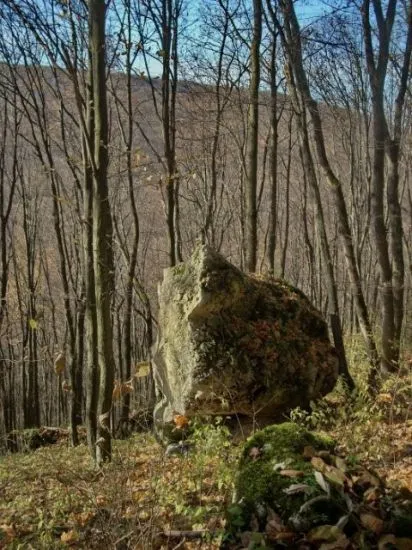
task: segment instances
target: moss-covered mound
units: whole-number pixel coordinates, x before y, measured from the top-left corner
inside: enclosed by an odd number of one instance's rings
[[[308,548],[335,549],[358,548],[412,548],[412,500],[387,489],[382,481],[377,475],[358,464],[349,466],[343,458],[334,454],[335,443],[331,438],[310,432],[292,422],[270,426],[257,433],[246,442],[239,464],[234,503],[228,508],[227,537],[223,548]]]
[[[267,427],[250,438],[246,444],[241,458],[236,486],[236,499],[237,505],[229,510],[229,515],[237,515],[235,522],[242,522],[245,528],[251,520],[264,525],[270,511],[276,512],[285,523],[296,521],[294,517],[301,508],[303,504],[325,493],[316,481],[311,458],[321,451],[327,454],[332,450],[335,444],[330,438],[314,434],[291,422]],[[322,523],[324,518],[319,516],[318,522]],[[316,518],[312,517],[311,521],[316,524]],[[316,508],[312,515],[318,513]]]

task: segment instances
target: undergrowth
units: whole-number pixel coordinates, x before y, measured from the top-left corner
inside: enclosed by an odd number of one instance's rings
[[[77,548],[172,548],[177,544],[173,537],[183,531],[196,531],[201,533],[196,540],[196,548],[218,548],[224,528],[224,510],[231,496],[237,453],[237,449],[231,445],[229,432],[222,424],[207,424],[195,426],[190,443],[194,449],[186,456],[166,456],[164,451],[150,435],[136,435],[125,441],[114,441],[113,461],[98,472],[93,467],[86,446],[70,448],[63,444],[42,448],[28,454],[17,454],[0,457],[0,548],[28,548],[43,549],[72,547]]]
[[[294,422],[313,430],[323,430],[332,434],[339,443],[342,451],[358,460],[366,461],[376,467],[393,467],[397,459],[402,453],[404,435],[412,429],[412,363],[408,357],[403,358],[402,368],[397,373],[384,375],[379,381],[380,392],[372,396],[367,387],[369,364],[362,345],[358,337],[354,337],[347,345],[347,350],[351,373],[355,380],[356,389],[350,396],[341,379],[333,391],[322,399],[311,404],[311,410],[304,410],[298,407],[292,411],[290,417]]]
[[[137,434],[126,440],[114,441],[113,461],[99,471],[95,470],[85,445],[70,449],[65,441],[24,454],[16,454],[0,457],[0,548],[48,550],[52,548],[116,549],[219,548],[225,528],[225,511],[231,500],[239,452],[223,422],[204,419],[193,423],[187,453],[168,456],[163,448],[148,434]],[[313,404],[310,411],[295,409],[291,414],[291,420],[308,428],[326,432],[334,437],[348,464],[362,462],[377,470],[391,483],[406,486],[412,491],[412,374],[407,368],[383,381],[378,395],[372,398],[366,388],[368,365],[360,344],[355,339],[348,348],[351,371],[356,380],[357,390],[350,398],[340,381],[332,394]]]

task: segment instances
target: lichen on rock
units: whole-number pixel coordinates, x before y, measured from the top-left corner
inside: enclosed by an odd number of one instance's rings
[[[187,262],[165,270],[164,279],[159,288],[159,335],[153,359],[158,401],[154,415],[156,425],[168,423],[175,413],[187,415],[226,415],[235,414],[275,421],[284,413],[297,405],[304,406],[332,389],[337,379],[338,364],[335,352],[329,341],[326,322],[302,292],[292,287],[282,280],[267,279],[246,275],[209,247],[201,244]]]

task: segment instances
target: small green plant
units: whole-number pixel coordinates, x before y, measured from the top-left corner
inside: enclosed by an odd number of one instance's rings
[[[187,456],[172,456],[168,460],[174,463],[178,461],[180,465],[180,476],[166,485],[160,480],[156,481],[155,491],[160,504],[170,510],[176,516],[180,516],[187,527],[194,525],[198,528],[211,525],[221,517],[224,508],[231,496],[236,467],[237,456],[231,441],[231,434],[221,418],[214,419],[208,418],[194,420],[191,427],[191,434],[188,440],[190,450]]]

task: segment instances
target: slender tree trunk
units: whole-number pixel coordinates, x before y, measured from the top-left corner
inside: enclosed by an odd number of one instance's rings
[[[92,95],[94,115],[93,202],[93,263],[95,279],[95,294],[97,325],[97,349],[99,369],[99,395],[96,452],[96,461],[99,466],[105,461],[111,460],[111,440],[110,417],[115,369],[113,347],[113,334],[111,310],[114,288],[114,266],[112,242],[113,229],[108,189],[108,118],[106,88],[106,50],[105,23],[106,5],[105,0],[89,0],[89,42],[92,70]]]
[[[301,102],[309,112],[313,128],[312,133],[320,166],[330,187],[334,201],[340,237],[342,241],[344,254],[358,315],[360,329],[366,345],[371,366],[370,386],[372,390],[375,385],[377,370],[379,363],[378,355],[362,287],[357,264],[347,210],[341,183],[331,168],[326,151],[322,125],[317,103],[313,100],[303,65],[300,29],[292,0],[281,0],[280,6],[283,14],[285,26],[279,28],[290,62],[291,76],[295,81],[296,88],[301,98]]]
[[[270,78],[271,106],[270,112],[271,116],[271,131],[272,137],[270,157],[270,179],[271,179],[270,194],[268,244],[266,253],[268,269],[270,274],[274,276],[275,268],[275,258],[277,230],[277,183],[278,179],[277,175],[278,153],[278,120],[277,107],[278,103],[277,98],[278,92],[276,63],[277,51],[277,35],[274,30],[272,39],[271,64],[270,68],[271,70]]]
[[[248,161],[247,168],[248,172],[246,180],[246,199],[245,203],[246,217],[246,269],[250,272],[255,272],[257,263],[257,183],[258,161],[259,99],[260,69],[260,49],[262,33],[262,4],[261,0],[253,0],[253,36],[250,51],[250,76],[249,99],[248,126]]]

